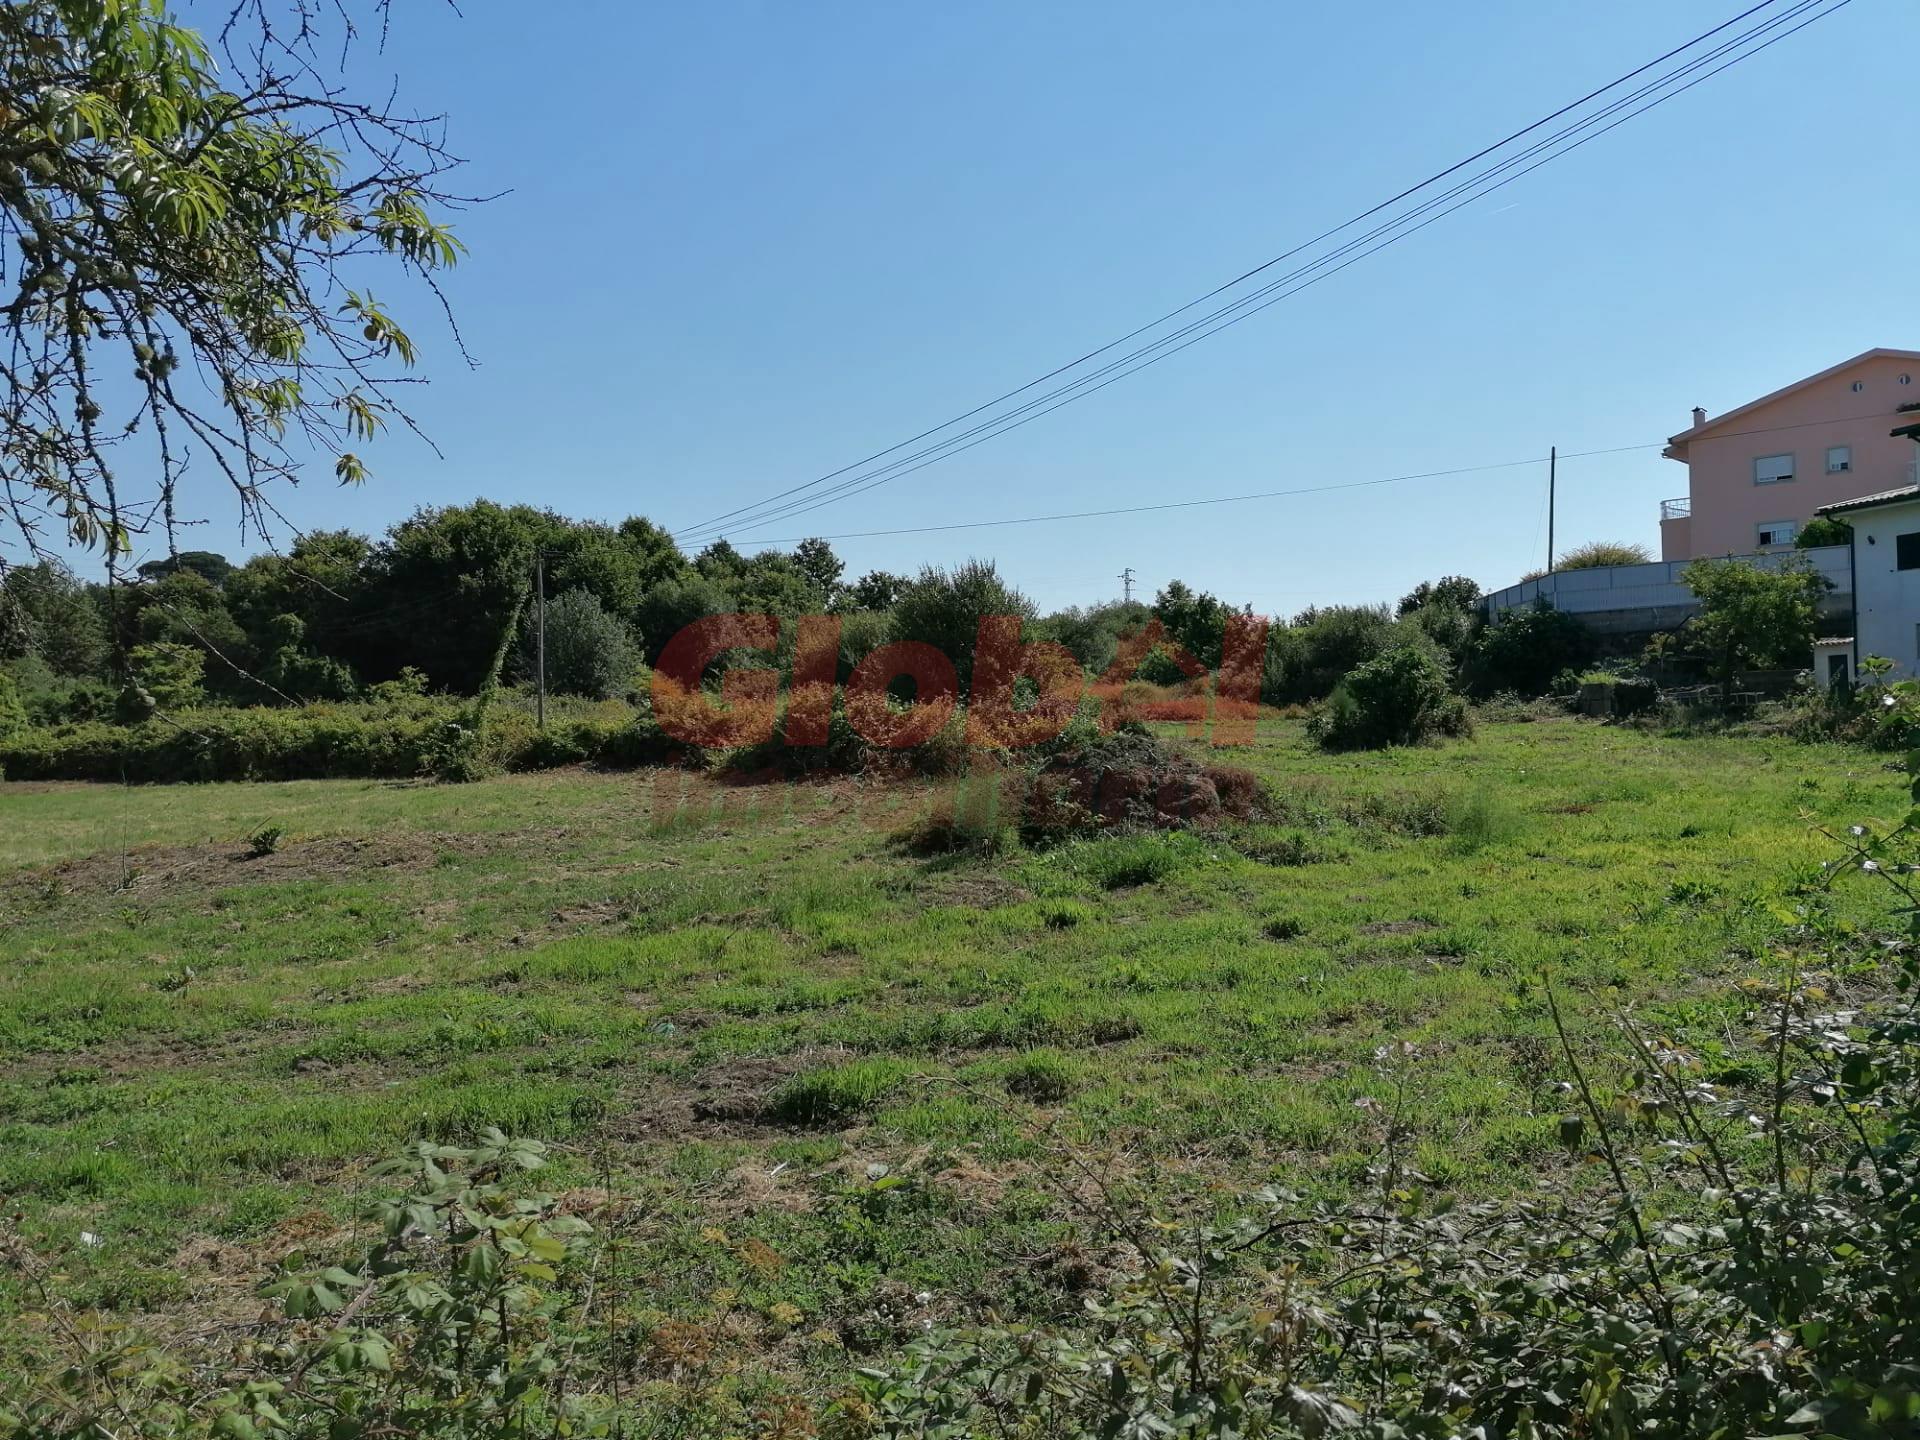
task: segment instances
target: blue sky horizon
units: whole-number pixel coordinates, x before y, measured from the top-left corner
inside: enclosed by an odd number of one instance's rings
[[[341,491],[321,467],[277,501],[293,525],[379,532],[420,506],[493,499],[608,521],[639,513],[676,529],[822,475],[1050,370],[1437,170],[1735,13],[1733,0],[1340,7],[977,4],[965,7],[574,4],[547,25],[498,0],[398,14],[386,53],[355,61],[363,86],[394,75],[409,103],[446,112],[465,190],[506,194],[457,218],[471,255],[446,282],[475,370],[416,296],[407,308],[429,380],[412,408],[445,458],[400,435],[369,449],[370,484]],[[1915,199],[1897,182],[1913,140],[1908,81],[1920,16],[1887,0],[1857,3],[1494,195],[1164,363],[946,462],[795,520],[727,531],[737,545],[1299,488],[1314,495],[1053,524],[836,540],[851,574],[986,557],[1045,608],[1117,598],[1127,566],[1146,595],[1174,577],[1274,616],[1325,603],[1391,600],[1420,579],[1461,572],[1496,588],[1545,560],[1545,462],[1371,488],[1319,488],[1580,451],[1650,447],[1562,462],[1558,539],[1657,542],[1657,502],[1685,491],[1685,471],[1652,449],[1700,404],[1715,414],[1872,346],[1913,346]],[[182,546],[241,554],[230,504],[207,486]]]

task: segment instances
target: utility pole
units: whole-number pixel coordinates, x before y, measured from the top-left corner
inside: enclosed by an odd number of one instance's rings
[[[1555,567],[1555,516],[1557,477],[1557,446],[1551,446],[1550,450],[1549,465],[1549,498],[1547,536],[1548,541],[1547,572],[1552,573]]]
[[[1123,580],[1123,597],[1125,602],[1131,603],[1134,572],[1130,566],[1123,570],[1118,578]]]
[[[544,584],[544,554],[536,554],[536,648],[537,670],[537,725],[542,732],[545,727],[546,691],[545,603]]]

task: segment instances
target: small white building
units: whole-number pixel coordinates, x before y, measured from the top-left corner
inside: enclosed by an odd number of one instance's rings
[[[1910,679],[1920,675],[1920,484],[1907,486],[1822,507],[1820,513],[1838,518],[1853,527],[1851,558],[1855,614],[1851,667],[1856,675],[1861,658],[1880,655],[1893,663],[1892,679]]]

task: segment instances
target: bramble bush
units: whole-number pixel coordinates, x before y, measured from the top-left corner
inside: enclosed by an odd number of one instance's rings
[[[1472,645],[1465,668],[1465,679],[1474,694],[1489,695],[1509,690],[1527,698],[1547,693],[1558,674],[1584,666],[1596,653],[1593,634],[1574,615],[1554,609],[1543,600],[1527,608],[1507,611],[1485,627]]]
[[[1423,648],[1405,645],[1395,647],[1352,670],[1309,721],[1308,734],[1325,748],[1339,750],[1419,744],[1438,737],[1470,734],[1471,722],[1464,700],[1452,692],[1445,662]]]
[[[1302,613],[1290,626],[1274,625],[1269,629],[1259,698],[1271,706],[1325,699],[1348,673],[1385,652],[1393,642],[1396,625],[1386,606],[1334,606]]]

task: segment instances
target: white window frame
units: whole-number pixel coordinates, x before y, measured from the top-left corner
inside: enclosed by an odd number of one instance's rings
[[[1752,478],[1755,485],[1791,483],[1797,478],[1797,458],[1791,451],[1753,457],[1752,466]],[[1762,466],[1776,461],[1785,461],[1785,474],[1771,474],[1763,477]]]
[[[1791,547],[1797,538],[1799,531],[1799,522],[1787,520],[1768,522],[1761,522],[1756,527],[1756,545],[1762,549],[1781,547]],[[1765,539],[1766,534],[1784,532],[1785,539]]]
[[[1852,469],[1851,445],[1835,445],[1826,448],[1826,474],[1831,475],[1850,473]]]

